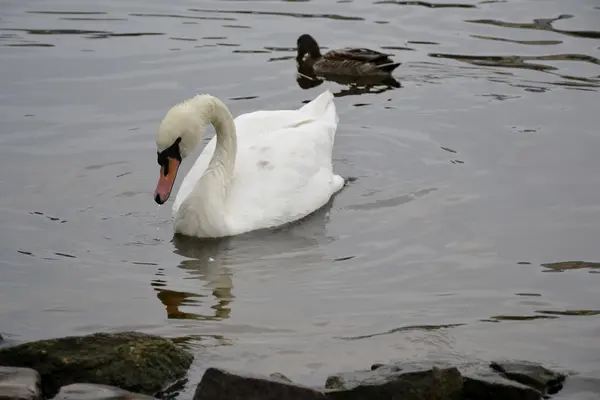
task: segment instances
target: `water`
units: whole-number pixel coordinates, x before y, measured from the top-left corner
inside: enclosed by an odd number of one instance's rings
[[[598,265],[544,264],[567,261],[598,261],[600,170],[598,121],[600,77],[600,7],[596,0],[559,1],[539,0],[439,3],[302,1],[108,1],[100,2],[5,0],[0,6],[0,130],[2,195],[0,199],[0,330],[10,343],[73,334],[134,329],[180,339],[197,355],[186,390],[191,392],[208,364],[268,373],[279,371],[300,382],[320,385],[328,373],[404,358],[525,358],[591,375],[600,373]],[[212,242],[172,239],[170,202],[158,210],[151,196],[158,178],[154,139],[157,124],[171,105],[198,92],[210,92],[224,100],[234,115],[258,109],[295,108],[327,88],[334,90],[340,121],[334,156],[337,172],[357,178],[326,207],[304,222],[277,231]],[[393,74],[402,87],[373,88],[367,94],[328,81],[304,91],[295,80],[295,40],[302,33],[310,33],[327,49],[352,45],[388,50],[403,63]]]

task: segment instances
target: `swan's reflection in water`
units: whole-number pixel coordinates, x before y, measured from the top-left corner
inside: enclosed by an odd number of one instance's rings
[[[321,85],[325,80],[334,82],[347,87],[334,94],[335,97],[341,97],[349,95],[357,95],[369,93],[374,94],[382,93],[389,90],[402,87],[400,83],[392,75],[386,76],[362,76],[358,77],[354,76],[326,74],[317,76],[312,68],[304,63],[297,62],[297,68],[296,81],[299,87],[303,89],[309,89]]]
[[[232,304],[235,298],[233,278],[236,267],[240,266],[256,270],[258,275],[269,273],[279,273],[281,268],[293,268],[292,263],[302,266],[312,264],[316,265],[323,260],[321,247],[336,239],[327,235],[325,228],[333,201],[333,197],[325,206],[303,219],[281,227],[253,232],[235,237],[216,239],[202,239],[177,235],[173,236],[174,253],[185,257],[177,267],[188,274],[187,279],[195,279],[204,282],[203,288],[210,290],[211,295],[168,289],[164,269],[159,269],[151,285],[157,293],[158,298],[164,306],[169,319],[203,320],[216,321],[230,318]],[[214,303],[209,307],[212,311],[207,314],[181,311],[183,307],[199,309],[207,303]],[[285,256],[287,266],[283,266],[276,260]]]

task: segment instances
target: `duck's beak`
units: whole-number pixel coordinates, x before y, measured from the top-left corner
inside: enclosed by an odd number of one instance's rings
[[[180,163],[177,159],[172,158],[168,157],[165,165],[161,166],[159,180],[156,189],[154,193],[154,198],[157,204],[161,204],[165,203],[168,199],[176,178],[177,173]]]

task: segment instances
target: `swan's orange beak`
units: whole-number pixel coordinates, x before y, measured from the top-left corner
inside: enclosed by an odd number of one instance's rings
[[[154,193],[154,198],[157,204],[161,204],[165,203],[168,199],[176,178],[180,162],[176,159],[168,157],[165,165],[161,166],[159,180],[156,189]]]

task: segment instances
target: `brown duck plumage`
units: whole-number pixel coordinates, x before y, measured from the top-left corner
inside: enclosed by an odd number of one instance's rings
[[[297,41],[297,62],[313,68],[316,74],[330,74],[356,76],[375,76],[388,75],[401,64],[396,63],[390,58],[392,55],[365,48],[345,48],[332,50],[322,55],[315,39],[307,34],[302,34]]]

